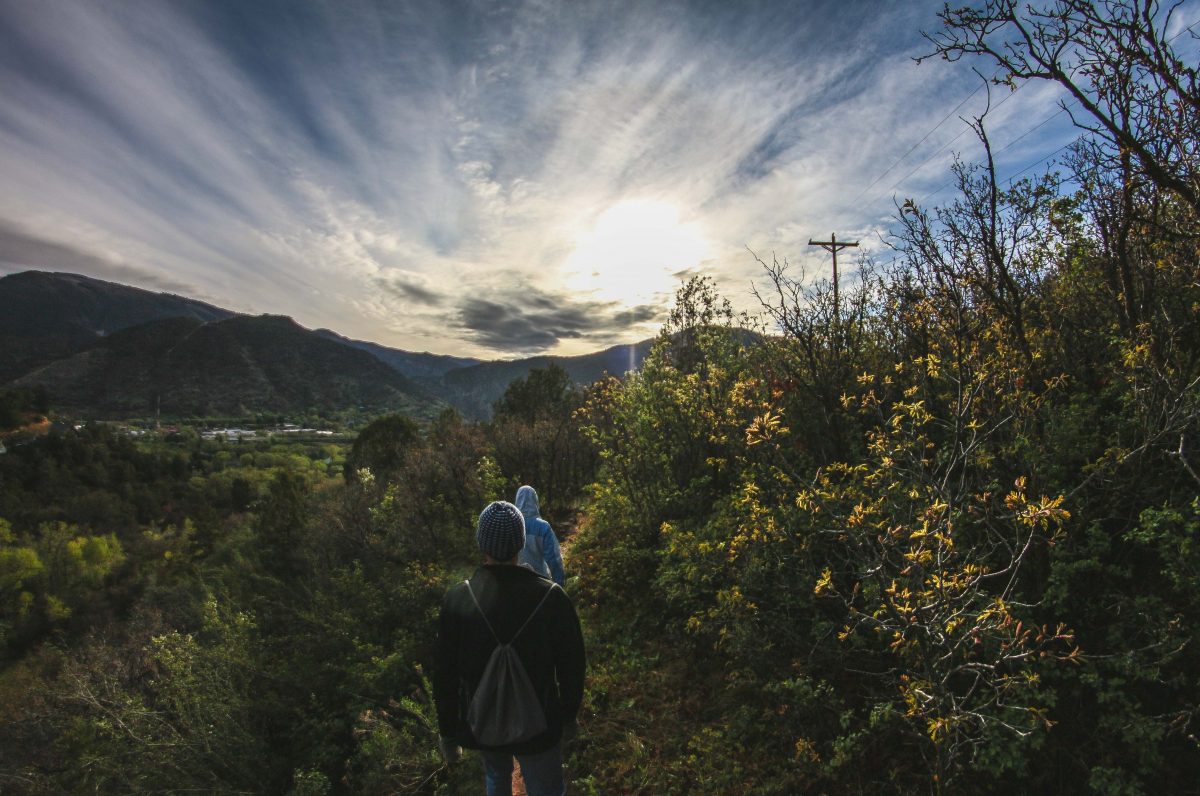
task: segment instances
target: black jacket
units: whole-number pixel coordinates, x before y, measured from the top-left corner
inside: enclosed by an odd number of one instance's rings
[[[496,749],[517,754],[533,754],[547,750],[559,741],[564,724],[575,721],[582,700],[585,660],[581,629],[573,604],[562,590],[556,588],[513,644],[540,699],[548,724],[546,731],[521,744]],[[496,643],[463,582],[448,590],[443,601],[433,684],[440,733],[466,748],[488,748],[476,741],[465,719],[468,705]],[[475,596],[501,641],[508,642],[554,584],[526,567],[503,564],[481,566],[470,579]]]

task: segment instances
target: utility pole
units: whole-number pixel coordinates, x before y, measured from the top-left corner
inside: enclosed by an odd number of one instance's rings
[[[810,240],[808,246],[820,246],[832,254],[833,296],[834,321],[837,322],[840,317],[839,310],[839,302],[837,256],[838,251],[844,248],[856,247],[860,244],[856,241],[852,242],[838,242],[834,232],[829,241],[825,242]]]

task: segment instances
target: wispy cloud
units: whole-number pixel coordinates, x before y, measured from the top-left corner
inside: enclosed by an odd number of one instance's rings
[[[392,345],[482,356],[540,350],[575,353],[647,333],[665,309],[642,298],[616,304],[571,287],[568,263],[599,217],[623,200],[668,203],[709,242],[708,259],[691,267],[713,275],[742,304],[758,268],[743,247],[805,257],[807,237],[832,231],[869,238],[887,225],[893,187],[904,196],[933,190],[945,179],[948,154],[971,143],[958,142],[907,177],[909,171],[962,127],[954,119],[867,193],[862,190],[975,87],[966,70],[910,61],[941,2],[664,2],[332,2],[180,3],[140,0],[118,3],[0,1],[0,216],[12,225],[0,235],[6,266],[73,270],[159,289],[191,289],[198,298],[241,311],[285,313],[306,324]],[[1054,101],[1044,92],[1024,91],[993,113],[998,140],[1010,140]],[[1006,154],[1015,163],[1057,147],[1069,132],[1053,123]]]
[[[139,285],[161,291],[193,296],[200,292],[196,286],[93,253],[79,250],[67,244],[49,241],[28,234],[0,218],[0,270],[12,272],[31,268],[50,271],[55,270],[74,273],[85,273],[101,279],[122,283]]]

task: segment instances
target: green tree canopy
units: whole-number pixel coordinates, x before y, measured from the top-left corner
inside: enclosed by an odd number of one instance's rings
[[[400,470],[413,446],[419,443],[420,436],[418,426],[413,420],[402,414],[389,414],[372,421],[358,435],[346,460],[344,473],[347,480],[353,479],[357,471],[364,468],[369,469],[377,478],[385,480]]]

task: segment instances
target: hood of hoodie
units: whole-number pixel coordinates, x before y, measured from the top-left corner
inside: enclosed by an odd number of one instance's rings
[[[532,486],[521,486],[518,490],[514,501],[515,505],[526,519],[535,518],[540,518],[540,511],[537,493]]]

